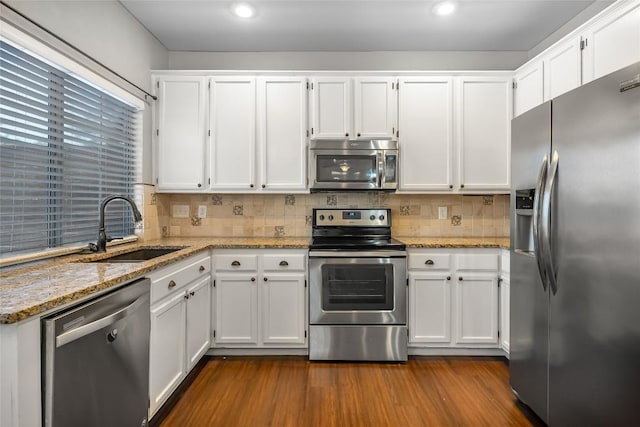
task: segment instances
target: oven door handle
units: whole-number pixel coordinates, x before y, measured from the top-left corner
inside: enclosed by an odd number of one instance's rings
[[[378,251],[319,251],[309,251],[309,258],[381,258],[404,257],[408,256],[406,251],[394,251],[390,250]]]

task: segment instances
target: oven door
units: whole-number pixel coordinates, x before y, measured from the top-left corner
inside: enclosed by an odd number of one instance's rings
[[[344,189],[365,190],[381,188],[383,175],[381,170],[384,166],[382,152],[375,150],[311,150],[310,167],[310,187],[314,190]]]
[[[310,324],[323,325],[376,325],[389,324],[402,325],[406,324],[406,256],[368,256],[361,252],[350,253],[340,252],[340,256],[328,257],[317,257],[311,254],[309,260],[310,300]]]

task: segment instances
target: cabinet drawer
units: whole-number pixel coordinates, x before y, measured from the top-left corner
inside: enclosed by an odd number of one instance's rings
[[[281,255],[275,254],[267,254],[263,256],[263,270],[268,271],[304,271],[306,267],[305,258],[304,254],[285,254]]]
[[[433,270],[446,270],[450,269],[451,263],[451,254],[445,253],[441,253],[437,254],[409,254],[408,261],[408,269]]]
[[[211,261],[210,256],[201,256],[196,258],[184,260],[170,267],[163,270],[161,274],[166,272],[166,274],[151,277],[151,304],[174,292],[179,291],[191,282],[199,278],[204,277],[210,274],[211,266]]]
[[[498,256],[495,252],[491,254],[461,254],[457,256],[457,270],[484,270],[497,271],[499,267]]]
[[[216,271],[257,271],[257,255],[222,254],[214,256],[214,263]]]

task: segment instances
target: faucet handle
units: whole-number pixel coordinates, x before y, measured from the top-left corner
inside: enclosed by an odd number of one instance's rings
[[[88,243],[87,251],[88,250],[92,252],[97,252],[98,250],[98,246],[96,244],[92,243]]]

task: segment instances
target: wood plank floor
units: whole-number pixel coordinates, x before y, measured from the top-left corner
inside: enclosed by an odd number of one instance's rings
[[[216,426],[539,426],[545,425],[527,409],[516,403],[508,383],[508,366],[503,358],[463,357],[414,357],[405,364],[311,362],[301,357],[216,357],[210,359],[162,423],[161,427]]]

